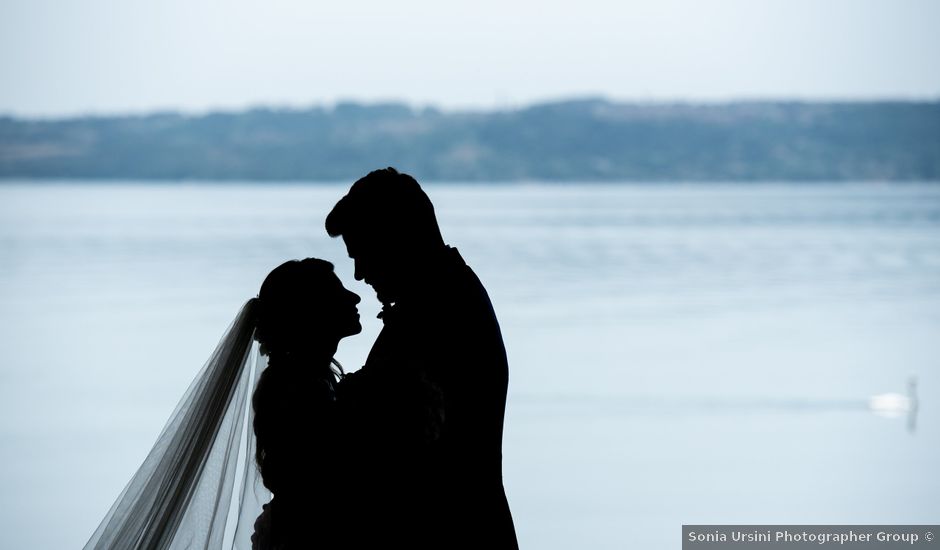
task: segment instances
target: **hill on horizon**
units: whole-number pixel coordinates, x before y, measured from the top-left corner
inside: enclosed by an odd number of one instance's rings
[[[448,112],[396,103],[367,104],[349,103],[302,109],[265,108],[193,115],[168,112],[130,116],[102,116],[47,119],[0,117],[0,178],[46,178],[342,181],[355,179],[376,168],[392,165],[425,181],[743,181],[940,180],[940,101],[813,102],[761,101],[712,104],[663,103],[643,104],[587,99],[546,103],[510,110]]]

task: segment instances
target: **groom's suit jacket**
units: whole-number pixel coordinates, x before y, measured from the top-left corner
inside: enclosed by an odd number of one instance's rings
[[[382,548],[395,541],[410,547],[433,548],[518,549],[513,523],[502,483],[502,433],[508,381],[508,364],[500,330],[491,302],[482,284],[455,249],[449,248],[427,270],[415,275],[422,283],[383,313],[384,326],[363,368],[349,377],[348,390],[359,403],[361,433],[358,449],[359,479],[364,481],[363,499],[370,501],[359,506],[375,529],[367,537]]]

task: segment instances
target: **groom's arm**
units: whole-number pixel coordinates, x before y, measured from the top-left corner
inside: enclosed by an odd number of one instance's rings
[[[380,368],[366,367],[346,375],[339,385],[337,400],[346,419],[351,423],[348,429],[359,434],[367,440],[366,444],[376,443],[376,450],[385,449],[390,452],[411,454],[433,444],[441,437],[444,421],[443,391],[440,384],[432,376],[421,358],[408,354],[392,364],[385,364]]]

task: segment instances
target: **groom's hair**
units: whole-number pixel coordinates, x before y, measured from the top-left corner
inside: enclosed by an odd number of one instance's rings
[[[325,224],[328,234],[332,237],[353,234],[371,237],[379,235],[406,238],[411,245],[426,246],[443,245],[443,241],[431,201],[415,179],[407,174],[399,173],[394,167],[372,171],[354,183],[347,194],[338,202],[327,216]]]

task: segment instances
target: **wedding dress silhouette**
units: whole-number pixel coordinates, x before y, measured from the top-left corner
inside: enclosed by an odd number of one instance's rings
[[[355,305],[360,298],[342,287],[328,262],[311,259],[289,262],[272,271],[258,296],[246,303],[184,395],[148,455],[88,541],[84,550],[251,549],[254,524],[265,503],[271,500],[270,486],[288,495],[293,481],[311,477],[282,452],[292,444],[287,439],[296,438],[295,449],[325,449],[331,444],[323,433],[308,433],[296,422],[284,428],[276,420],[287,421],[275,403],[284,396],[289,404],[305,388],[295,385],[293,397],[273,394],[285,385],[263,383],[269,389],[260,395],[254,390],[259,378],[268,367],[269,357],[274,367],[263,377],[272,380],[296,374],[311,380],[333,378],[330,364],[339,338],[360,331]],[[283,533],[271,533],[280,524],[268,522],[266,535],[288,549]],[[310,387],[311,395],[321,402],[330,390],[315,382]],[[252,395],[270,420],[261,420],[252,413]],[[323,411],[315,405],[301,421],[324,422],[315,414]],[[283,517],[304,517],[304,513],[283,504]],[[297,533],[285,520],[284,535]],[[311,484],[298,483],[298,488],[311,489]],[[330,498],[323,490],[313,497]],[[255,537],[255,548],[266,547]],[[305,534],[312,539],[318,536],[315,531]]]

